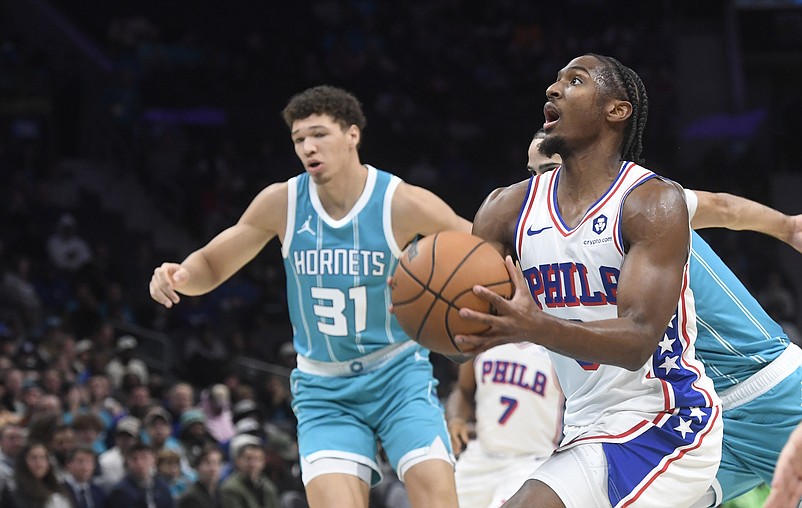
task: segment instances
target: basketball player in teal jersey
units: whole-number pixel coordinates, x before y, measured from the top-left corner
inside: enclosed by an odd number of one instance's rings
[[[352,94],[330,86],[318,86],[294,96],[283,111],[298,156],[306,171],[292,179],[266,187],[253,201],[238,221],[179,264],[165,263],[156,269],[149,286],[152,298],[169,308],[180,302],[180,295],[201,295],[214,289],[256,256],[269,241],[278,236],[287,274],[287,294],[298,364],[291,377],[303,478],[311,508],[368,507],[369,488],[381,479],[376,457],[378,439],[399,477],[405,482],[411,507],[457,507],[453,468],[453,455],[427,351],[405,335],[388,309],[390,304],[388,279],[404,246],[417,236],[448,230],[470,231],[471,224],[429,191],[405,183],[393,175],[361,163],[358,150],[365,121],[360,104]]]
[[[770,483],[783,444],[802,418],[802,353],[796,345],[791,344],[779,325],[771,319],[738,279],[699,235],[693,232],[690,286],[694,293],[697,317],[696,355],[705,365],[707,374],[712,378],[723,404],[724,430],[723,454],[715,486],[715,500],[709,497],[698,506],[713,506],[739,496],[763,482]],[[790,216],[750,200],[724,193],[714,193],[685,189],[693,229],[721,227],[737,230],[750,230],[774,236],[802,253],[802,215]],[[561,162],[558,155],[548,157],[537,150],[544,134],[541,129],[535,136],[528,151],[528,169],[535,176],[557,168]]]

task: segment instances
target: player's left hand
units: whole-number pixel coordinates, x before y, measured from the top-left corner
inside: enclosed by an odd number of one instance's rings
[[[511,257],[507,255],[505,262],[509,274],[514,286],[513,297],[509,300],[482,286],[474,286],[473,290],[475,294],[492,305],[496,311],[496,315],[479,312],[465,308],[460,309],[460,316],[465,319],[482,323],[490,328],[482,334],[470,335],[456,335],[455,340],[464,353],[476,354],[501,344],[531,340],[545,316],[532,297],[522,272],[514,263]]]

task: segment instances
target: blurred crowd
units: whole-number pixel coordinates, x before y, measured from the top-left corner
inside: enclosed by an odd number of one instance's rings
[[[279,253],[273,248],[209,296],[187,299],[169,312],[149,300],[146,283],[160,260],[180,260],[187,252],[158,252],[149,237],[127,229],[121,215],[102,209],[96,196],[81,190],[73,205],[63,205],[64,175],[57,170],[63,158],[101,158],[120,174],[133,174],[163,207],[160,213],[184,226],[199,245],[238,217],[245,205],[264,185],[300,171],[279,112],[291,95],[312,84],[329,83],[350,89],[363,101],[368,119],[363,151],[365,160],[433,190],[469,219],[490,189],[524,178],[526,146],[542,119],[543,91],[565,61],[585,50],[614,55],[640,73],[651,95],[646,157],[666,167],[674,163],[670,147],[677,134],[671,113],[676,101],[671,61],[663,50],[672,45],[671,18],[662,2],[646,13],[629,10],[626,2],[566,1],[561,16],[545,13],[538,2],[507,0],[475,4],[446,0],[387,3],[375,0],[283,2],[198,2],[204,14],[188,25],[184,6],[144,0],[86,6],[64,0],[52,4],[111,57],[113,68],[98,98],[64,89],[63,65],[48,59],[47,49],[32,46],[7,23],[0,25],[0,94],[16,107],[0,113],[0,168],[5,181],[0,188],[0,507],[212,506],[210,499],[239,499],[233,506],[304,506],[288,377],[295,360],[284,300],[284,282]],[[767,244],[722,232],[715,247],[798,343],[797,298],[780,271],[753,284],[750,262]],[[100,104],[97,151],[84,153],[69,120]],[[376,506],[403,507],[396,479],[377,492]],[[433,361],[445,395],[455,377],[455,365],[434,354]],[[256,358],[272,368],[253,372],[242,367],[241,358]],[[158,363],[146,354],[155,343],[170,349]]]

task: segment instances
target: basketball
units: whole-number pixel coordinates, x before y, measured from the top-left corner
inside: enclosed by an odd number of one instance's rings
[[[483,324],[460,318],[459,310],[464,307],[486,313],[492,312],[491,305],[474,294],[472,290],[474,285],[482,285],[508,299],[512,296],[513,286],[501,255],[489,244],[480,238],[467,233],[455,231],[446,231],[415,240],[404,250],[393,276],[391,288],[391,299],[395,315],[403,330],[414,340],[431,351],[450,356],[464,355],[454,341],[455,335],[481,333],[487,329]]]

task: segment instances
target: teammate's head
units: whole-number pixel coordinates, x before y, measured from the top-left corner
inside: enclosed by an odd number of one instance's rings
[[[544,155],[538,150],[545,136],[545,132],[541,127],[535,134],[530,144],[528,151],[528,157],[527,168],[530,173],[534,176],[540,175],[547,172],[555,169],[560,166],[561,162],[560,156],[556,154],[549,156]]]
[[[639,162],[642,149],[642,136],[648,112],[648,100],[644,86],[637,74],[614,58],[592,54],[587,54],[574,59],[558,73],[557,80],[545,90],[548,100],[544,108],[546,136],[540,150],[547,155],[559,153],[565,158],[584,145],[606,139],[612,143],[617,143],[621,158]]]
[[[327,115],[341,126],[344,131],[353,125],[363,130],[366,124],[366,120],[360,103],[355,96],[342,89],[326,85],[322,85],[311,88],[299,93],[292,97],[282,112],[283,117],[288,127],[292,128],[294,122],[315,115]]]

